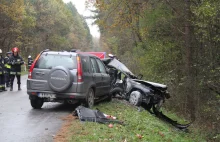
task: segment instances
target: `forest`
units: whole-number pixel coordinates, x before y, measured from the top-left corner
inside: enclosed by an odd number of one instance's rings
[[[220,137],[220,47],[220,4],[218,0],[184,0],[180,1],[172,0],[99,0],[93,1],[89,0],[87,4],[89,8],[91,5],[97,8],[94,10],[96,22],[99,26],[101,34],[100,40],[101,47],[109,49],[113,53],[131,69],[136,74],[143,74],[145,80],[163,83],[168,85],[171,95],[171,99],[166,102],[166,109],[173,111],[191,121],[194,121],[194,125],[204,130],[210,139]]]
[[[19,47],[21,52],[22,56],[26,57],[30,54],[34,57],[41,51],[45,49],[62,50],[78,49],[87,50],[92,49],[93,47],[92,37],[90,33],[89,28],[85,20],[85,18],[78,13],[74,5],[70,3],[65,4],[62,0],[0,0],[0,47],[3,51],[3,53],[10,51],[12,47]]]

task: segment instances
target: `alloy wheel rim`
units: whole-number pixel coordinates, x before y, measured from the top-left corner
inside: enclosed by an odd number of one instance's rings
[[[131,93],[130,99],[130,103],[134,105],[137,104],[137,99],[136,95],[132,94]]]
[[[94,96],[92,91],[90,91],[88,98],[88,103],[89,107],[92,107],[94,104]]]

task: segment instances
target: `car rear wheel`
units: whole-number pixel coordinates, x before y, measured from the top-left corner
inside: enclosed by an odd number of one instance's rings
[[[106,101],[111,102],[112,100],[112,94],[109,93],[107,97]]]
[[[30,100],[31,106],[35,109],[41,109],[41,108],[43,105],[44,101],[43,100],[39,98],[34,98],[36,99]]]
[[[92,108],[94,105],[94,100],[95,98],[93,89],[89,89],[89,91],[87,95],[86,102],[86,107]]]

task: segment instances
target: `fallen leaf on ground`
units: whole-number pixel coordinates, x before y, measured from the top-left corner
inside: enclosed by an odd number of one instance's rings
[[[113,124],[109,124],[108,126],[109,128],[113,128]]]
[[[161,132],[159,130],[158,134],[163,137],[166,136]]]
[[[139,134],[135,135],[140,139],[142,139],[143,136]]]

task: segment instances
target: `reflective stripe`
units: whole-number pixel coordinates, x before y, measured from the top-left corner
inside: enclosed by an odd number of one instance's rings
[[[12,67],[8,64],[5,64],[5,67],[10,69]]]
[[[21,72],[10,72],[11,75],[21,75]]]
[[[17,73],[15,72],[10,72],[11,75],[15,75]]]

